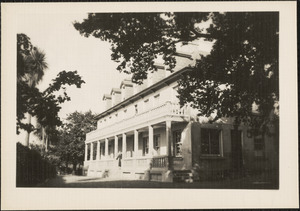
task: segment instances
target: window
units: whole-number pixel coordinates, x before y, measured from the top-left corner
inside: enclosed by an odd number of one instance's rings
[[[144,137],[143,140],[143,155],[144,157],[147,153],[148,155],[149,149],[149,138],[148,137]]]
[[[159,155],[160,143],[160,135],[154,135],[154,148],[158,153]]]
[[[201,153],[204,155],[220,155],[220,130],[214,129],[201,129]]]
[[[148,99],[144,101],[144,111],[147,111],[149,108],[149,99]]]
[[[154,96],[154,105],[158,105],[159,103],[160,94],[158,94]]]
[[[177,157],[181,157],[182,155],[182,149],[181,134],[182,131],[180,130],[176,130],[178,131],[174,131],[173,135],[174,141],[174,155]]]
[[[127,109],[124,109],[123,112],[122,117],[123,119],[127,117],[127,113],[126,115],[127,111]]]
[[[135,108],[135,114],[138,114],[138,105],[136,103]]]
[[[264,155],[264,148],[265,148],[263,136],[261,135],[257,135],[259,136],[255,136],[254,139],[254,155],[257,157],[263,157]]]
[[[123,88],[122,95],[122,100],[125,100],[126,98],[125,89],[125,85],[122,85],[122,90]]]

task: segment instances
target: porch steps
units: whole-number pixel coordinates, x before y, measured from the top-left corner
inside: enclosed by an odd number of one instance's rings
[[[193,181],[193,174],[191,170],[174,170],[173,173],[173,182],[183,182],[192,183]]]
[[[114,179],[122,179],[122,173],[123,173],[121,169],[117,168],[113,169],[108,170],[108,177]]]

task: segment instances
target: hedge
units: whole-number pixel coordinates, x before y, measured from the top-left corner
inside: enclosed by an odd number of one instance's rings
[[[56,167],[43,158],[38,151],[34,150],[22,145],[21,143],[17,143],[17,161],[16,182],[16,186],[19,187],[27,187],[34,186],[39,183],[43,182],[47,179],[52,178],[56,176]]]

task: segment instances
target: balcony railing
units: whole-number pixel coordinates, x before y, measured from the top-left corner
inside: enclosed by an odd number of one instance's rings
[[[125,127],[129,127],[137,123],[141,123],[158,117],[167,116],[165,115],[182,116],[187,117],[189,116],[188,111],[188,107],[186,106],[182,107],[181,108],[179,104],[172,103],[168,101],[168,102],[148,110],[125,119],[121,119],[117,121],[119,119],[116,119],[110,123],[108,121],[105,125],[101,126],[96,130],[86,134],[87,141],[88,140],[95,138],[97,138],[100,134],[103,135]]]
[[[164,155],[160,156],[152,157],[140,157],[126,158],[122,159],[122,163],[121,167],[122,171],[129,172],[133,171],[138,172],[143,172],[147,170],[154,169],[158,170],[159,169],[163,170],[168,168],[169,164],[168,156]],[[110,160],[96,160],[86,161],[84,162],[84,166],[88,166],[89,170],[94,173],[99,172],[103,172],[107,170],[112,170],[118,168],[119,168],[117,160],[113,160],[109,159]]]
[[[112,167],[116,167],[117,165],[117,160],[111,159],[109,160],[93,160],[85,161],[84,164],[85,166],[88,165],[90,169],[108,169]]]
[[[157,157],[153,157],[152,160],[152,168],[166,168],[168,165],[168,157],[166,156],[161,156]]]
[[[126,158],[122,160],[122,168],[125,169],[143,169],[145,170],[150,168],[150,164],[151,158],[145,157],[139,157],[137,158]]]

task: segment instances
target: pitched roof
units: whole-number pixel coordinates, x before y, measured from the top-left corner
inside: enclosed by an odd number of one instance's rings
[[[104,94],[102,100],[107,99],[111,99],[111,95],[107,94]]]
[[[109,94],[116,93],[121,93],[121,89],[119,88],[112,88],[111,93]]]
[[[125,79],[121,82],[120,87],[121,88],[124,84],[126,86],[133,87],[133,83],[132,83],[131,79]]]
[[[167,86],[173,82],[177,81],[178,79],[181,75],[183,73],[192,70],[190,69],[192,68],[186,67],[182,69],[161,80],[149,87],[148,87],[132,96],[119,103],[105,111],[97,115],[95,118],[97,120],[104,116],[105,116],[117,110],[130,104],[134,102],[142,97],[144,97],[166,86]]]

